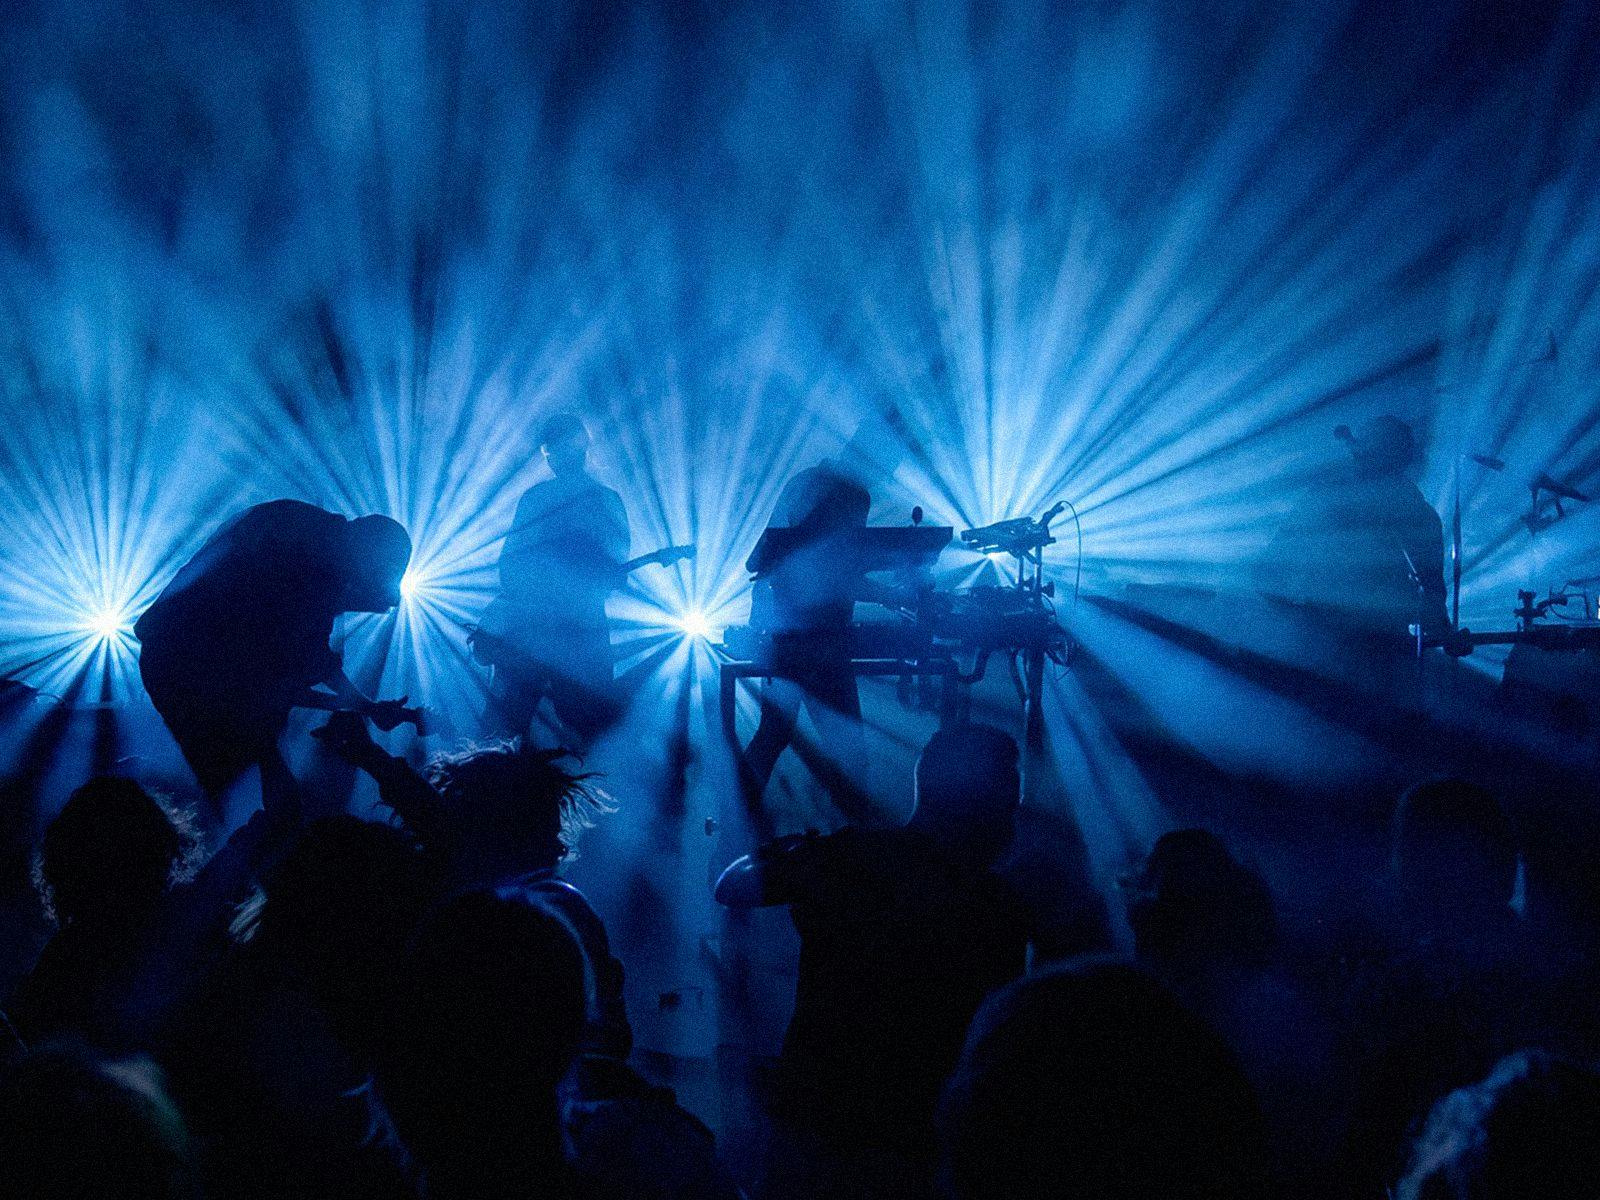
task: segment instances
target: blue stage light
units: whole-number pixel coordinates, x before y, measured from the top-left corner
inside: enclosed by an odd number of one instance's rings
[[[115,607],[107,607],[90,613],[84,629],[97,642],[106,643],[120,640],[132,634],[132,622],[125,610]]]
[[[675,622],[677,626],[686,637],[701,640],[713,640],[713,636],[716,631],[712,623],[705,613],[697,610],[690,610],[679,615]]]

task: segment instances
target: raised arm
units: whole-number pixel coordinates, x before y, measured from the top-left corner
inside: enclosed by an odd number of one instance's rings
[[[333,713],[327,724],[312,733],[346,762],[372,777],[378,786],[381,802],[396,813],[402,822],[430,852],[448,852],[449,827],[442,802],[433,787],[403,758],[387,754],[372,739],[361,716],[347,711]]]

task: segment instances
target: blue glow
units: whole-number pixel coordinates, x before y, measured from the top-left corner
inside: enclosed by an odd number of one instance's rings
[[[136,35],[112,4],[35,5],[0,28],[5,99],[0,138],[0,522],[0,670],[57,695],[138,700],[133,620],[224,518],[277,495],[402,520],[416,548],[396,612],[347,619],[343,644],[361,686],[427,701],[472,733],[487,681],[466,640],[495,589],[499,550],[521,492],[544,476],[535,431],[558,408],[582,411],[596,435],[592,470],[628,503],[635,553],[693,542],[694,560],[638,570],[615,601],[617,666],[646,714],[713,680],[715,640],[747,615],[746,559],[793,472],[846,450],[874,486],[874,523],[980,525],[1072,499],[1082,511],[1087,590],[1169,582],[1233,593],[1301,489],[1338,457],[1332,426],[1387,410],[1415,421],[1427,451],[1422,487],[1442,511],[1462,482],[1468,623],[1506,622],[1516,589],[1599,573],[1600,503],[1534,535],[1524,525],[1528,480],[1542,470],[1592,489],[1600,469],[1593,248],[1600,244],[1599,103],[1572,83],[1589,45],[1577,19],[1555,21],[1501,68],[1441,81],[1424,60],[1463,31],[1456,14],[1398,17],[1415,38],[1394,63],[1371,63],[1346,6],[1251,5],[1199,33],[1164,4],[822,4],[803,14],[760,4],[623,6],[599,37],[590,5],[335,1],[295,6],[223,6],[198,23],[183,6],[157,3]],[[1119,682],[1172,697],[1172,680],[1216,678],[1175,648],[1101,617],[1079,631]],[[1071,679],[1049,710],[1053,736],[1100,764],[1110,735]],[[1012,562],[952,547],[940,566],[943,585],[1008,581]],[[1246,749],[1180,721],[1191,747],[1231,762]],[[1063,587],[1077,556],[1065,523],[1046,561]],[[1103,804],[1104,846],[1150,822]],[[1281,721],[1278,703],[1240,684],[1226,694]],[[697,748],[714,742],[698,690],[688,717]],[[1469,451],[1504,457],[1504,473],[1460,465]]]
[[[699,640],[712,640],[717,632],[707,616],[703,612],[692,610],[679,615],[675,623],[685,636]]]

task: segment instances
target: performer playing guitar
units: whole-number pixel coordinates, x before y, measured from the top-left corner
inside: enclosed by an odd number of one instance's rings
[[[691,547],[673,547],[629,561],[628,516],[618,493],[595,480],[588,470],[589,433],[580,419],[570,414],[557,414],[541,430],[541,448],[552,477],[531,487],[522,497],[500,559],[500,592],[472,638],[476,657],[496,668],[493,697],[499,723],[508,734],[526,734],[542,700],[548,698],[560,722],[585,746],[614,724],[623,710],[615,685],[606,602],[631,570],[649,563],[672,563],[693,554]]]

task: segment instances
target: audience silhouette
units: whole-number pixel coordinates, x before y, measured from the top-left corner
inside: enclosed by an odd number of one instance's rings
[[[733,1200],[739,1191],[718,1166],[709,1134],[667,1098],[640,1086],[631,1097],[596,1099],[565,1087],[573,1076],[585,1032],[587,1007],[584,955],[566,919],[518,887],[465,893],[445,905],[420,931],[407,964],[400,1016],[379,1070],[382,1092],[422,1170],[425,1195],[431,1198],[616,1197],[695,1197]]]
[[[95,776],[46,825],[35,856],[38,898],[55,928],[9,999],[0,1082],[0,1196],[405,1200],[666,1200],[1148,1198],[1574,1196],[1594,1192],[1600,1113],[1593,932],[1542,917],[1514,822],[1496,794],[1461,778],[1430,779],[1401,796],[1389,828],[1386,902],[1369,914],[1340,895],[1274,895],[1286,864],[1266,874],[1219,833],[1192,827],[1161,835],[1121,884],[1131,962],[1104,955],[1116,920],[1085,866],[1074,798],[1046,786],[1022,804],[1021,753],[1011,735],[984,724],[954,724],[929,738],[915,763],[911,815],[897,828],[858,824],[771,840],[722,871],[713,898],[732,910],[785,906],[799,939],[793,1009],[775,1062],[752,1039],[718,1047],[710,1130],[671,1089],[705,1083],[672,1055],[636,1050],[622,964],[600,914],[616,902],[599,882],[592,901],[563,876],[583,832],[618,806],[568,754],[514,737],[425,756],[390,753],[371,734],[402,715],[353,691],[327,639],[336,613],[391,604],[409,545],[398,525],[279,502],[248,511],[216,536],[147,615],[146,680],[207,793],[217,798],[248,765],[263,768],[263,807],[230,831],[214,806],[201,812],[219,848],[207,858],[197,817],[131,778]],[[376,785],[382,819],[306,815],[331,806],[289,778],[277,742],[290,707],[332,709],[316,738]],[[630,892],[621,946],[675,928],[647,885]],[[864,497],[839,486],[840,529],[857,522]],[[727,987],[716,1002],[736,1010],[751,994]],[[767,706],[768,740],[793,719]],[[663,1015],[683,996],[657,992]]]
[[[519,738],[434,757],[425,777],[376,745],[357,714],[335,714],[317,735],[348,762],[371,775],[378,784],[380,797],[428,853],[444,893],[457,893],[483,887],[515,887],[540,898],[568,922],[583,949],[592,987],[588,1047],[625,1058],[633,1043],[623,997],[623,967],[612,954],[604,925],[580,891],[558,877],[560,863],[574,853],[579,834],[610,807],[608,800],[590,782],[590,777],[562,767],[563,752],[534,749]]]
[[[1266,1194],[1265,1132],[1256,1099],[1224,1042],[1151,978],[1129,965],[1086,959],[1015,983],[989,1000],[974,1022],[941,1113],[941,1182],[952,1200],[1008,1200],[1051,1195],[1092,1196],[1105,1200],[1248,1198]]]
[[[173,1008],[218,957],[233,905],[246,895],[252,877],[281,841],[281,832],[262,814],[237,831],[224,849],[202,868],[198,837],[189,816],[128,779],[101,776],[76,790],[46,831],[35,866],[42,901],[58,929],[10,1000],[10,1017],[29,1042],[70,1035],[114,1055],[145,1048]]]
[[[1395,1193],[1397,1200],[1565,1200],[1597,1194],[1600,1184],[1600,1073],[1540,1051],[1520,1051],[1502,1060],[1482,1082],[1454,1091],[1437,1103],[1414,1149],[1411,1165]]]
[[[914,1165],[924,1156],[939,1089],[955,1060],[968,1023],[987,993],[1025,971],[1029,936],[1026,914],[994,869],[1011,842],[1020,795],[1019,754],[1015,739],[991,727],[971,725],[935,734],[916,763],[914,815],[902,829],[844,829],[825,838],[811,835],[782,839],[729,866],[715,886],[716,899],[730,906],[788,905],[802,941],[794,1013],[783,1043],[781,1108],[788,1119],[836,1148],[902,1155]]]
[[[0,1072],[0,1195],[41,1200],[198,1200],[201,1195],[191,1140],[183,1118],[165,1091],[157,1068],[147,1059],[103,1059],[78,1046],[63,1043],[20,1055]]]

